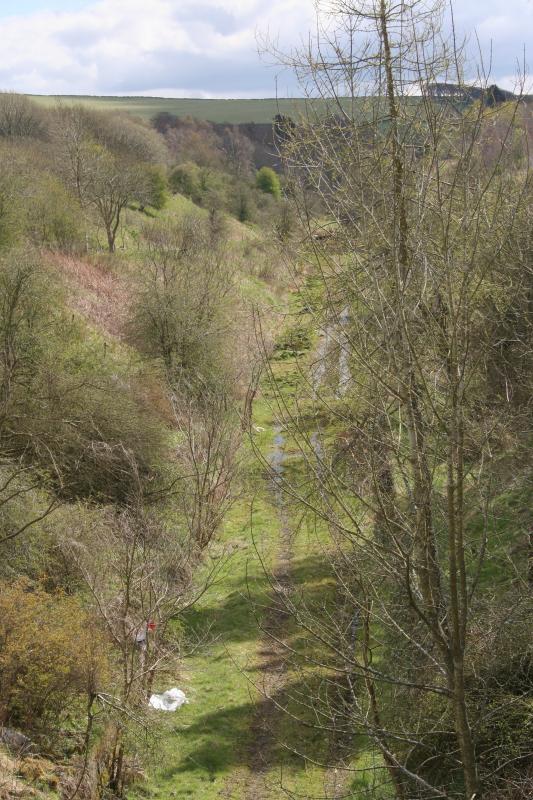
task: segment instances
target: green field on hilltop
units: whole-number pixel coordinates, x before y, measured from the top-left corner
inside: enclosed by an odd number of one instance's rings
[[[313,117],[320,117],[328,111],[334,114],[338,112],[338,102],[320,99],[292,98],[217,99],[142,97],[97,96],[80,95],[28,95],[37,103],[47,108],[53,107],[59,103],[65,105],[83,105],[101,111],[116,111],[131,114],[149,121],[158,113],[165,112],[181,117],[191,117],[216,123],[240,124],[247,123],[266,124],[271,123],[277,114],[287,115],[295,119],[309,113]],[[355,110],[358,116],[371,113],[375,108],[376,99],[360,97],[354,101],[347,97],[341,99],[344,110],[348,113]],[[414,97],[403,100],[416,109],[420,98]]]
[[[278,99],[274,98],[254,99],[207,99],[140,97],[69,96],[55,96],[31,95],[32,99],[48,107],[60,102],[64,104],[83,104],[99,110],[127,112],[148,119],[161,112],[167,112],[182,117],[189,116],[214,122],[235,124],[248,122],[269,123],[278,113],[296,116],[304,112],[307,100],[301,99]]]

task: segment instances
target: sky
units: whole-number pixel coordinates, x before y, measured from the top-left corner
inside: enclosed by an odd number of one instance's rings
[[[285,51],[298,45],[313,27],[314,0],[0,0],[0,89],[39,94],[142,95],[177,97],[255,97],[298,95],[298,89],[291,75],[272,64],[272,59],[258,54],[258,37],[269,33]],[[513,88],[517,59],[521,60],[533,32],[533,0],[455,0],[455,20],[459,34],[469,34],[472,52],[478,40],[487,62],[491,60],[491,81],[507,88]]]

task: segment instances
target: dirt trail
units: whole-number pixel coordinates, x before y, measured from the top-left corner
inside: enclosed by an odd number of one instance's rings
[[[276,738],[276,729],[280,711],[272,697],[279,698],[286,680],[285,650],[283,640],[287,631],[288,615],[283,603],[283,597],[291,591],[291,544],[290,525],[281,482],[284,460],[284,435],[277,427],[270,462],[272,470],[272,494],[280,525],[280,539],[274,567],[271,576],[272,587],[267,597],[262,623],[262,635],[257,652],[258,658],[256,686],[261,691],[250,725],[247,748],[245,753],[247,772],[238,779],[230,781],[220,795],[227,800],[265,800],[271,795],[267,774],[272,765],[272,753]]]

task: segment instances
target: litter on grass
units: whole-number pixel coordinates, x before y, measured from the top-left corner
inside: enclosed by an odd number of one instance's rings
[[[149,700],[149,705],[153,708],[158,710],[174,712],[184,704],[189,703],[183,691],[175,687],[174,687],[161,694],[152,694]]]

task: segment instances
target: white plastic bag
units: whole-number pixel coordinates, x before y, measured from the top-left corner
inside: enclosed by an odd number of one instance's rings
[[[174,712],[188,701],[183,691],[175,687],[174,687],[159,695],[155,694],[152,694],[149,700],[149,705],[153,708],[158,710]]]

